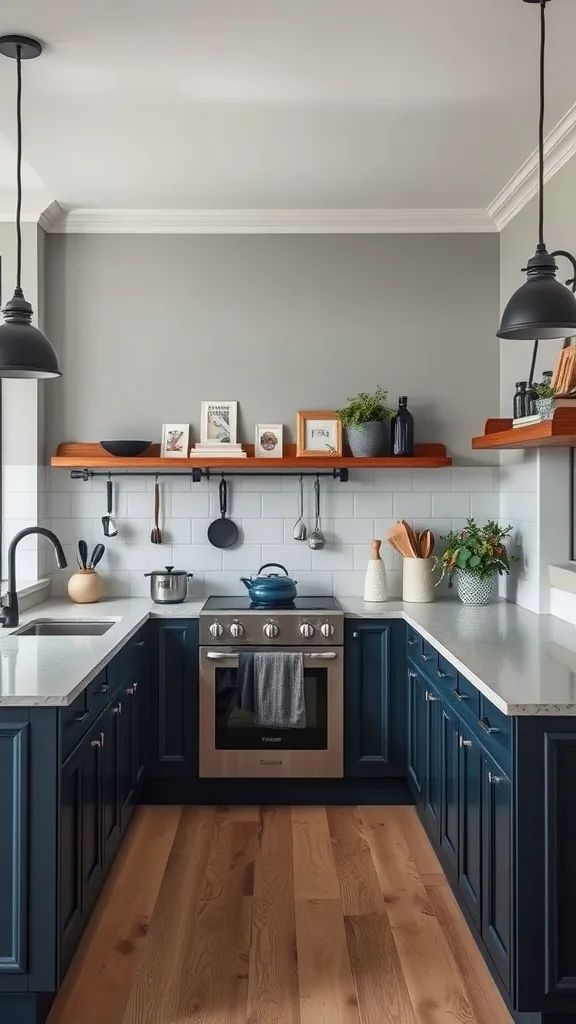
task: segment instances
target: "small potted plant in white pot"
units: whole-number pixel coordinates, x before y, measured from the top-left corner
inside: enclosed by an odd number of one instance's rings
[[[554,411],[554,402],[556,395],[556,390],[548,381],[531,385],[531,389],[537,396],[534,403],[538,414],[542,420],[547,420],[552,418]]]
[[[456,532],[452,531],[441,538],[447,544],[444,553],[436,559],[436,565],[441,568],[441,576],[439,581],[448,575],[452,584],[455,577],[459,599],[465,604],[474,605],[488,604],[492,596],[496,575],[509,575],[511,563],[518,560],[517,557],[508,553],[505,542],[512,532],[512,526],[502,527],[495,521],[489,521],[482,527],[477,524],[473,518],[469,518],[464,529]]]
[[[336,411],[346,432],[348,444],[354,457],[377,457],[386,455],[389,448],[389,421],[394,412],[387,405],[388,392],[379,386],[374,393],[361,392],[349,399],[346,407]]]

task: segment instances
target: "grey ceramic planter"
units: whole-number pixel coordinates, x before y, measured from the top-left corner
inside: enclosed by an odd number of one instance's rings
[[[364,423],[361,427],[351,426],[346,429],[347,439],[353,456],[358,458],[379,457],[387,455],[389,451],[389,421],[371,421]]]

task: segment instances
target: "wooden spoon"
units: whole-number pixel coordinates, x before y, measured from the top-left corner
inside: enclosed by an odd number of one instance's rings
[[[409,557],[420,557],[420,552],[418,539],[413,529],[407,521],[403,520],[402,519],[401,524],[405,531],[410,551]]]
[[[398,521],[394,526],[391,527],[388,533],[388,541],[390,545],[404,557],[415,557],[410,544],[404,525]]]
[[[435,540],[434,536],[430,530],[424,530],[419,535],[419,545],[422,558],[430,558],[434,549]]]

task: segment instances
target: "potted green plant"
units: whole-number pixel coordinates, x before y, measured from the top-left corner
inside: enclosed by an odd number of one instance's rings
[[[468,518],[464,529],[451,532],[441,538],[446,544],[446,548],[442,555],[436,558],[436,565],[442,570],[439,582],[448,574],[451,586],[455,576],[459,598],[464,604],[481,605],[489,603],[492,595],[496,575],[509,575],[511,563],[517,561],[517,557],[508,553],[505,542],[512,532],[512,526],[502,527],[495,521],[490,520],[483,526],[479,526],[473,518]]]
[[[551,419],[554,411],[554,401],[556,394],[556,390],[548,381],[533,384],[530,389],[536,394],[535,405],[540,418],[543,420]]]
[[[388,393],[379,385],[374,393],[361,392],[347,400],[348,404],[337,412],[342,424],[346,431],[348,443],[354,457],[376,457],[385,455],[389,447],[389,435],[388,422],[394,412],[387,406]]]

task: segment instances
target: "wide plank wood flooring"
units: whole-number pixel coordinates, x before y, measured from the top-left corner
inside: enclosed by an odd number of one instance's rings
[[[478,952],[413,807],[350,807],[236,808],[140,807],[51,1013],[48,1024],[511,1024],[511,1019]]]

